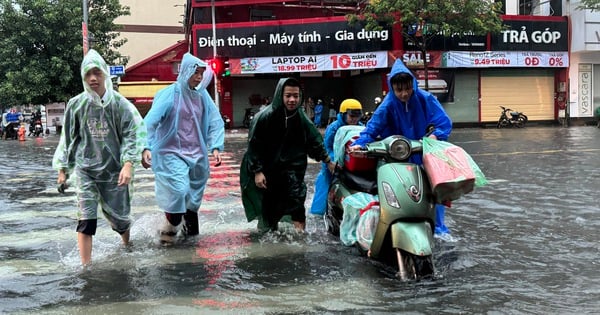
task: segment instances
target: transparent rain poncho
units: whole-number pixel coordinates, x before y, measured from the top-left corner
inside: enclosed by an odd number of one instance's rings
[[[115,231],[124,232],[130,225],[130,200],[133,187],[132,180],[128,186],[117,186],[118,180],[123,163],[129,161],[135,166],[140,162],[147,135],[144,121],[135,107],[125,98],[113,89],[108,66],[102,57],[95,50],[90,50],[83,59],[81,67],[81,75],[84,88],[83,92],[69,100],[64,115],[64,124],[59,143],[53,158],[53,168],[66,170],[75,184],[79,208],[79,219],[96,219],[99,204]],[[105,94],[101,98],[85,81],[85,74],[94,68],[100,69],[104,75]]]
[[[151,150],[152,156],[152,169],[155,175],[155,189],[158,206],[164,211],[170,213],[184,213],[188,210],[198,211],[209,176],[209,164],[208,155],[215,149],[223,152],[224,142],[224,124],[219,111],[206,89],[213,77],[213,73],[208,64],[187,52],[182,59],[180,72],[175,83],[163,89],[156,94],[151,109],[144,119],[148,129],[148,139],[147,148]],[[199,67],[205,68],[202,79],[199,85],[193,89],[189,87],[188,81]]]

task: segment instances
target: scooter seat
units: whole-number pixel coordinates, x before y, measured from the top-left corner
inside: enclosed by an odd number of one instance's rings
[[[370,194],[377,194],[377,184],[376,173],[375,171],[359,172],[351,172],[345,169],[339,173],[339,177],[343,184],[350,189],[369,193]]]

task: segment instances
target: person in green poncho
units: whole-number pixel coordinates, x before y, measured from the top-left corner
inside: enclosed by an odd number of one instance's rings
[[[101,210],[113,230],[120,234],[123,244],[128,246],[132,221],[130,213],[133,185],[134,167],[141,162],[141,153],[146,143],[147,131],[143,120],[137,109],[124,97],[113,89],[108,66],[102,57],[94,50],[90,50],[85,56],[81,65],[81,75],[85,91],[69,100],[64,115],[64,126],[52,162],[53,166],[58,172],[57,184],[65,184],[69,174],[75,179],[78,209],[78,221],[76,230],[78,234],[78,246],[82,265],[87,266],[92,262],[92,238],[97,228],[98,210]]]
[[[323,137],[301,108],[303,98],[300,82],[294,78],[284,78],[279,80],[271,104],[255,116],[250,127],[248,137],[248,148],[243,158],[240,170],[240,182],[242,193],[242,199],[248,222],[258,219],[258,227],[260,231],[277,230],[279,221],[286,215],[290,215],[295,228],[302,231],[305,229],[306,214],[304,205],[307,190],[304,178],[307,166],[307,156],[319,161],[333,164],[328,155],[323,143]]]

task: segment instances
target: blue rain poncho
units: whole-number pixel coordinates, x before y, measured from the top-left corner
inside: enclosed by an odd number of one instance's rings
[[[438,140],[447,140],[452,128],[452,122],[435,96],[428,92],[418,89],[418,82],[409,69],[404,65],[400,59],[397,59],[388,75],[387,80],[389,91],[382,102],[377,108],[358,139],[352,144],[363,146],[374,141],[379,136],[385,138],[392,135],[402,135],[410,139],[417,140],[422,139],[426,132],[427,126],[431,124],[435,128],[432,134],[436,136]],[[390,81],[393,76],[400,73],[407,73],[413,76],[413,94],[407,103],[403,103],[393,92],[393,88]],[[422,164],[421,156],[415,155],[412,161],[418,164]]]
[[[108,67],[103,58],[95,50],[90,50],[82,60],[81,70],[84,92],[69,100],[64,115],[64,124],[58,145],[53,158],[53,168],[67,170],[75,179],[79,210],[79,220],[97,219],[97,209],[100,204],[113,228],[120,233],[128,229],[130,222],[129,218],[131,194],[133,186],[133,179],[128,186],[117,186],[118,180],[123,163],[130,161],[134,166],[141,161],[141,153],[146,142],[146,129],[143,120],[136,108],[128,100],[113,89]],[[85,82],[85,74],[94,68],[100,69],[104,75],[105,94],[101,97]]]
[[[155,174],[155,189],[158,206],[164,211],[170,213],[185,213],[187,209],[196,212],[200,207],[206,184],[209,177],[209,163],[208,156],[214,149],[222,151],[224,146],[224,124],[218,109],[206,89],[213,77],[213,73],[207,63],[186,52],[182,59],[180,72],[175,83],[159,91],[155,96],[152,106],[145,119],[148,130],[148,138],[147,149],[151,150],[152,156],[152,169]],[[189,86],[188,81],[195,72],[198,67],[205,68],[202,79],[199,85],[193,89]]]
[[[328,190],[333,178],[333,176],[327,167],[327,163],[321,163],[322,166],[315,183],[315,191],[310,209],[310,213],[316,215],[324,215],[327,208],[327,200]],[[324,140],[324,145],[331,160],[337,163],[334,152],[334,139],[335,141],[337,131],[342,127],[347,125],[345,119],[346,118],[345,113],[338,113],[336,121],[333,122],[326,128]]]
[[[386,95],[383,101],[377,108],[366,126],[365,130],[360,133],[360,137],[352,144],[363,146],[374,141],[378,137],[385,138],[392,135],[402,135],[410,139],[417,140],[421,139],[425,136],[427,127],[432,124],[435,128],[432,134],[436,136],[438,140],[447,140],[451,132],[452,122],[440,103],[434,95],[418,88],[418,82],[414,76],[401,60],[397,58],[387,78],[388,87],[390,92]],[[409,73],[413,78],[413,94],[405,104],[394,94],[391,79],[395,75],[401,73]],[[444,217],[445,209],[443,205],[436,205],[436,212],[435,233],[449,233],[444,223]],[[422,155],[412,155],[411,161],[422,166]]]

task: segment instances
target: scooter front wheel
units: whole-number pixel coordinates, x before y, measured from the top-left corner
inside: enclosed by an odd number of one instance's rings
[[[396,248],[397,259],[398,263],[399,270],[397,275],[400,279],[404,281],[411,279],[417,280],[418,281],[423,278],[430,278],[434,276],[434,271],[433,260],[432,255],[422,256],[415,255],[402,250]]]

